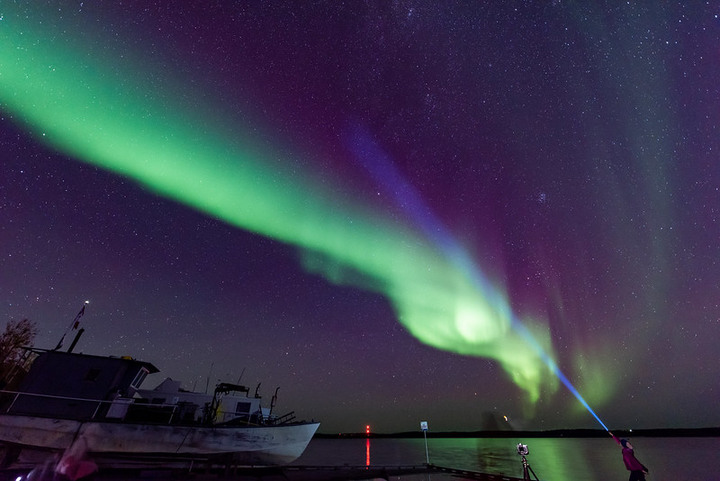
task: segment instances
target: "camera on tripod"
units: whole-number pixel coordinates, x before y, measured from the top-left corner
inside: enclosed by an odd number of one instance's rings
[[[526,457],[529,453],[528,446],[518,442],[517,447],[517,454],[522,456],[523,474],[523,481],[531,481],[530,473],[534,476],[535,481],[539,481],[537,476],[532,469],[529,464]]]

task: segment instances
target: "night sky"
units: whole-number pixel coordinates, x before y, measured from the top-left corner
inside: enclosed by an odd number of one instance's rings
[[[91,301],[80,324],[87,330],[75,351],[104,355],[127,355],[154,363],[163,371],[147,381],[149,386],[169,376],[198,391],[221,380],[259,387],[266,400],[280,386],[277,412],[322,421],[321,432],[419,430],[419,421],[429,421],[431,431],[601,427],[552,371],[554,362],[610,429],[720,426],[720,129],[720,7],[713,2],[624,2],[222,1],[4,2],[0,6],[0,312],[3,320],[30,318],[40,327],[35,346],[53,349],[86,299]]]

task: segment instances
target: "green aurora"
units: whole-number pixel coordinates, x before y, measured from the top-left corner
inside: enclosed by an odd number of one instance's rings
[[[310,171],[299,172],[297,157],[281,149],[266,147],[258,131],[209,107],[223,104],[180,86],[167,72],[161,77],[143,61],[132,64],[124,55],[109,59],[94,52],[79,38],[80,25],[50,26],[4,11],[0,31],[0,100],[3,111],[53,149],[133,180],[156,193],[179,202],[235,226],[300,248],[305,267],[334,283],[352,285],[383,294],[390,300],[402,325],[422,343],[463,355],[494,358],[534,404],[543,390],[554,391],[559,383],[537,354],[511,326],[514,315],[500,287],[484,293],[463,268],[452,261],[415,228],[360,202],[350,202],[337,185],[334,190],[316,180]],[[547,326],[536,320],[521,320],[551,358],[552,350]]]

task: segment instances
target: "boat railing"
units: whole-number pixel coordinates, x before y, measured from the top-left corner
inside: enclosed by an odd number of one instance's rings
[[[164,415],[152,421],[172,424],[180,407],[178,404],[159,404],[141,402],[137,399],[120,397],[113,400],[104,400],[14,391],[0,390],[0,412],[7,414],[13,414],[34,415],[42,417],[67,417],[75,419],[85,418],[91,420],[101,419],[106,420],[121,420],[125,419],[131,406],[141,409],[146,412],[162,413],[167,415],[167,420],[163,422]],[[47,400],[55,400],[66,403],[53,406]],[[33,406],[32,401],[41,401],[46,401],[39,405]],[[79,409],[79,404],[84,404],[89,407],[85,410]],[[67,416],[68,413],[76,415]]]
[[[274,419],[274,423],[277,424],[282,424],[291,422],[295,419],[295,415],[294,410],[290,412],[285,414],[281,416]]]

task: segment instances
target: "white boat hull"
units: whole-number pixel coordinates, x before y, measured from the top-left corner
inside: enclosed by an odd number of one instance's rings
[[[0,415],[0,444],[14,447],[9,450],[16,459],[5,458],[2,468],[21,467],[23,456],[17,456],[17,450],[36,453],[30,457],[34,460],[38,450],[48,453],[64,452],[72,447],[83,451],[101,467],[176,465],[182,465],[202,460],[216,464],[273,465],[290,463],[302,454],[318,427],[319,423],[303,423],[272,426],[233,427],[219,426],[210,427],[124,423],[116,422],[89,422],[18,415]]]

